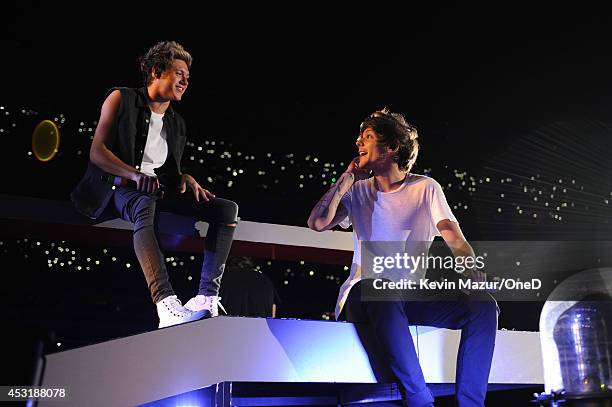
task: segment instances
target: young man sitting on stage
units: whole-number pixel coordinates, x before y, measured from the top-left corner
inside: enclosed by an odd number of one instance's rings
[[[405,246],[422,242],[429,243],[440,234],[455,256],[474,256],[473,250],[466,241],[456,219],[448,205],[440,185],[430,177],[409,173],[418,155],[417,131],[405,121],[402,115],[385,110],[374,112],[361,125],[357,145],[359,156],[353,160],[337,182],[322,198],[313,209],[308,220],[309,227],[317,231],[329,230],[347,218],[353,226],[353,234],[355,241],[353,262],[349,277],[340,289],[336,310],[337,319],[344,306],[347,320],[354,322],[367,322],[390,369],[396,377],[405,405],[413,407],[432,406],[434,400],[426,385],[409,329],[409,325],[424,325],[461,330],[456,376],[456,391],[459,407],[484,406],[497,326],[497,305],[487,293],[458,294],[453,301],[368,300],[362,298],[362,292],[370,288],[374,280],[362,278],[362,244],[366,242],[404,242]],[[473,280],[481,281],[487,276],[475,269],[464,273]]]
[[[101,113],[90,150],[90,161],[85,175],[70,196],[77,210],[90,218],[98,218],[109,204],[121,218],[134,224],[133,242],[136,254],[158,313],[160,328],[218,314],[218,295],[221,279],[232,242],[237,220],[238,207],[234,202],[215,197],[211,192],[203,188],[192,176],[181,171],[181,160],[186,141],[185,121],[171,106],[171,102],[179,102],[188,88],[192,56],[179,44],[172,41],[163,41],[152,46],[140,60],[145,88],[115,88],[110,90],[101,108]],[[209,222],[198,294],[183,306],[173,291],[155,232],[158,211],[166,211]],[[117,186],[104,181],[110,174],[123,181]],[[159,190],[165,186],[162,196]]]

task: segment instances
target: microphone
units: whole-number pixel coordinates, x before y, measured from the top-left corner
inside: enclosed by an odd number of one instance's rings
[[[116,186],[127,186],[131,187],[136,188],[137,186],[136,182],[119,176],[117,176],[110,174],[105,174],[100,176],[101,181],[102,181],[108,184]]]
[[[138,184],[134,181],[118,176],[110,174],[104,174],[100,176],[100,180],[106,183],[111,185],[116,186],[128,187],[136,189]],[[154,195],[160,198],[163,198],[166,187],[165,185],[160,183],[159,188]]]

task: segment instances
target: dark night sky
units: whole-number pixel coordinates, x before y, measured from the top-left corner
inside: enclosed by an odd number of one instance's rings
[[[612,98],[610,43],[612,36],[612,18],[601,10],[542,8],[511,6],[490,8],[458,6],[423,9],[411,5],[396,7],[387,3],[365,7],[315,4],[279,7],[230,4],[226,6],[203,5],[198,12],[188,5],[143,6],[142,10],[119,11],[105,3],[106,9],[72,9],[70,18],[66,8],[26,6],[12,13],[1,39],[6,59],[2,65],[3,89],[3,104],[30,105],[44,111],[66,111],[81,118],[96,119],[105,90],[116,85],[139,86],[140,80],[136,58],[158,39],[176,39],[195,55],[190,90],[178,108],[186,118],[192,139],[225,139],[265,150],[274,147],[281,151],[312,151],[350,157],[358,124],[364,116],[385,104],[402,113],[422,130],[423,155],[431,157],[433,148],[445,142],[449,149],[435,149],[436,158],[467,145],[466,153],[471,161],[494,149],[503,149],[513,132],[551,121],[595,116],[605,120]]]

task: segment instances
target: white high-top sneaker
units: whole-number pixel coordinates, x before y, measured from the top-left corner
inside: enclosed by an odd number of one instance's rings
[[[172,295],[165,298],[156,304],[159,318],[159,328],[162,328],[183,323],[194,321],[202,318],[206,314],[202,311],[198,312],[190,310],[184,307],[176,295]]]
[[[187,302],[184,307],[188,309],[195,312],[203,312],[207,313],[211,317],[217,317],[219,307],[226,315],[227,313],[220,302],[221,297],[215,296],[207,296],[198,294]]]

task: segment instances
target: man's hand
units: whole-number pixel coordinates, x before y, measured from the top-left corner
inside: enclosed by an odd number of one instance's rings
[[[359,168],[358,164],[360,159],[359,155],[358,157],[357,157],[352,160],[345,171],[347,173],[352,173],[354,176],[354,182],[358,181],[359,180],[366,179],[370,177],[370,171]]]
[[[463,278],[469,279],[474,282],[486,282],[487,280],[487,275],[486,273],[476,269],[466,269],[462,274],[461,272]]]
[[[180,184],[180,192],[183,193],[185,192],[187,187],[188,187],[193,191],[195,200],[199,202],[201,197],[204,201],[208,201],[212,198],[216,196],[209,191],[201,187],[197,181],[193,177],[188,174],[182,174]]]
[[[159,190],[160,186],[159,181],[156,177],[150,176],[144,173],[140,172],[134,172],[131,178],[132,181],[136,182],[137,186],[137,190],[143,192],[151,194],[155,194]]]

